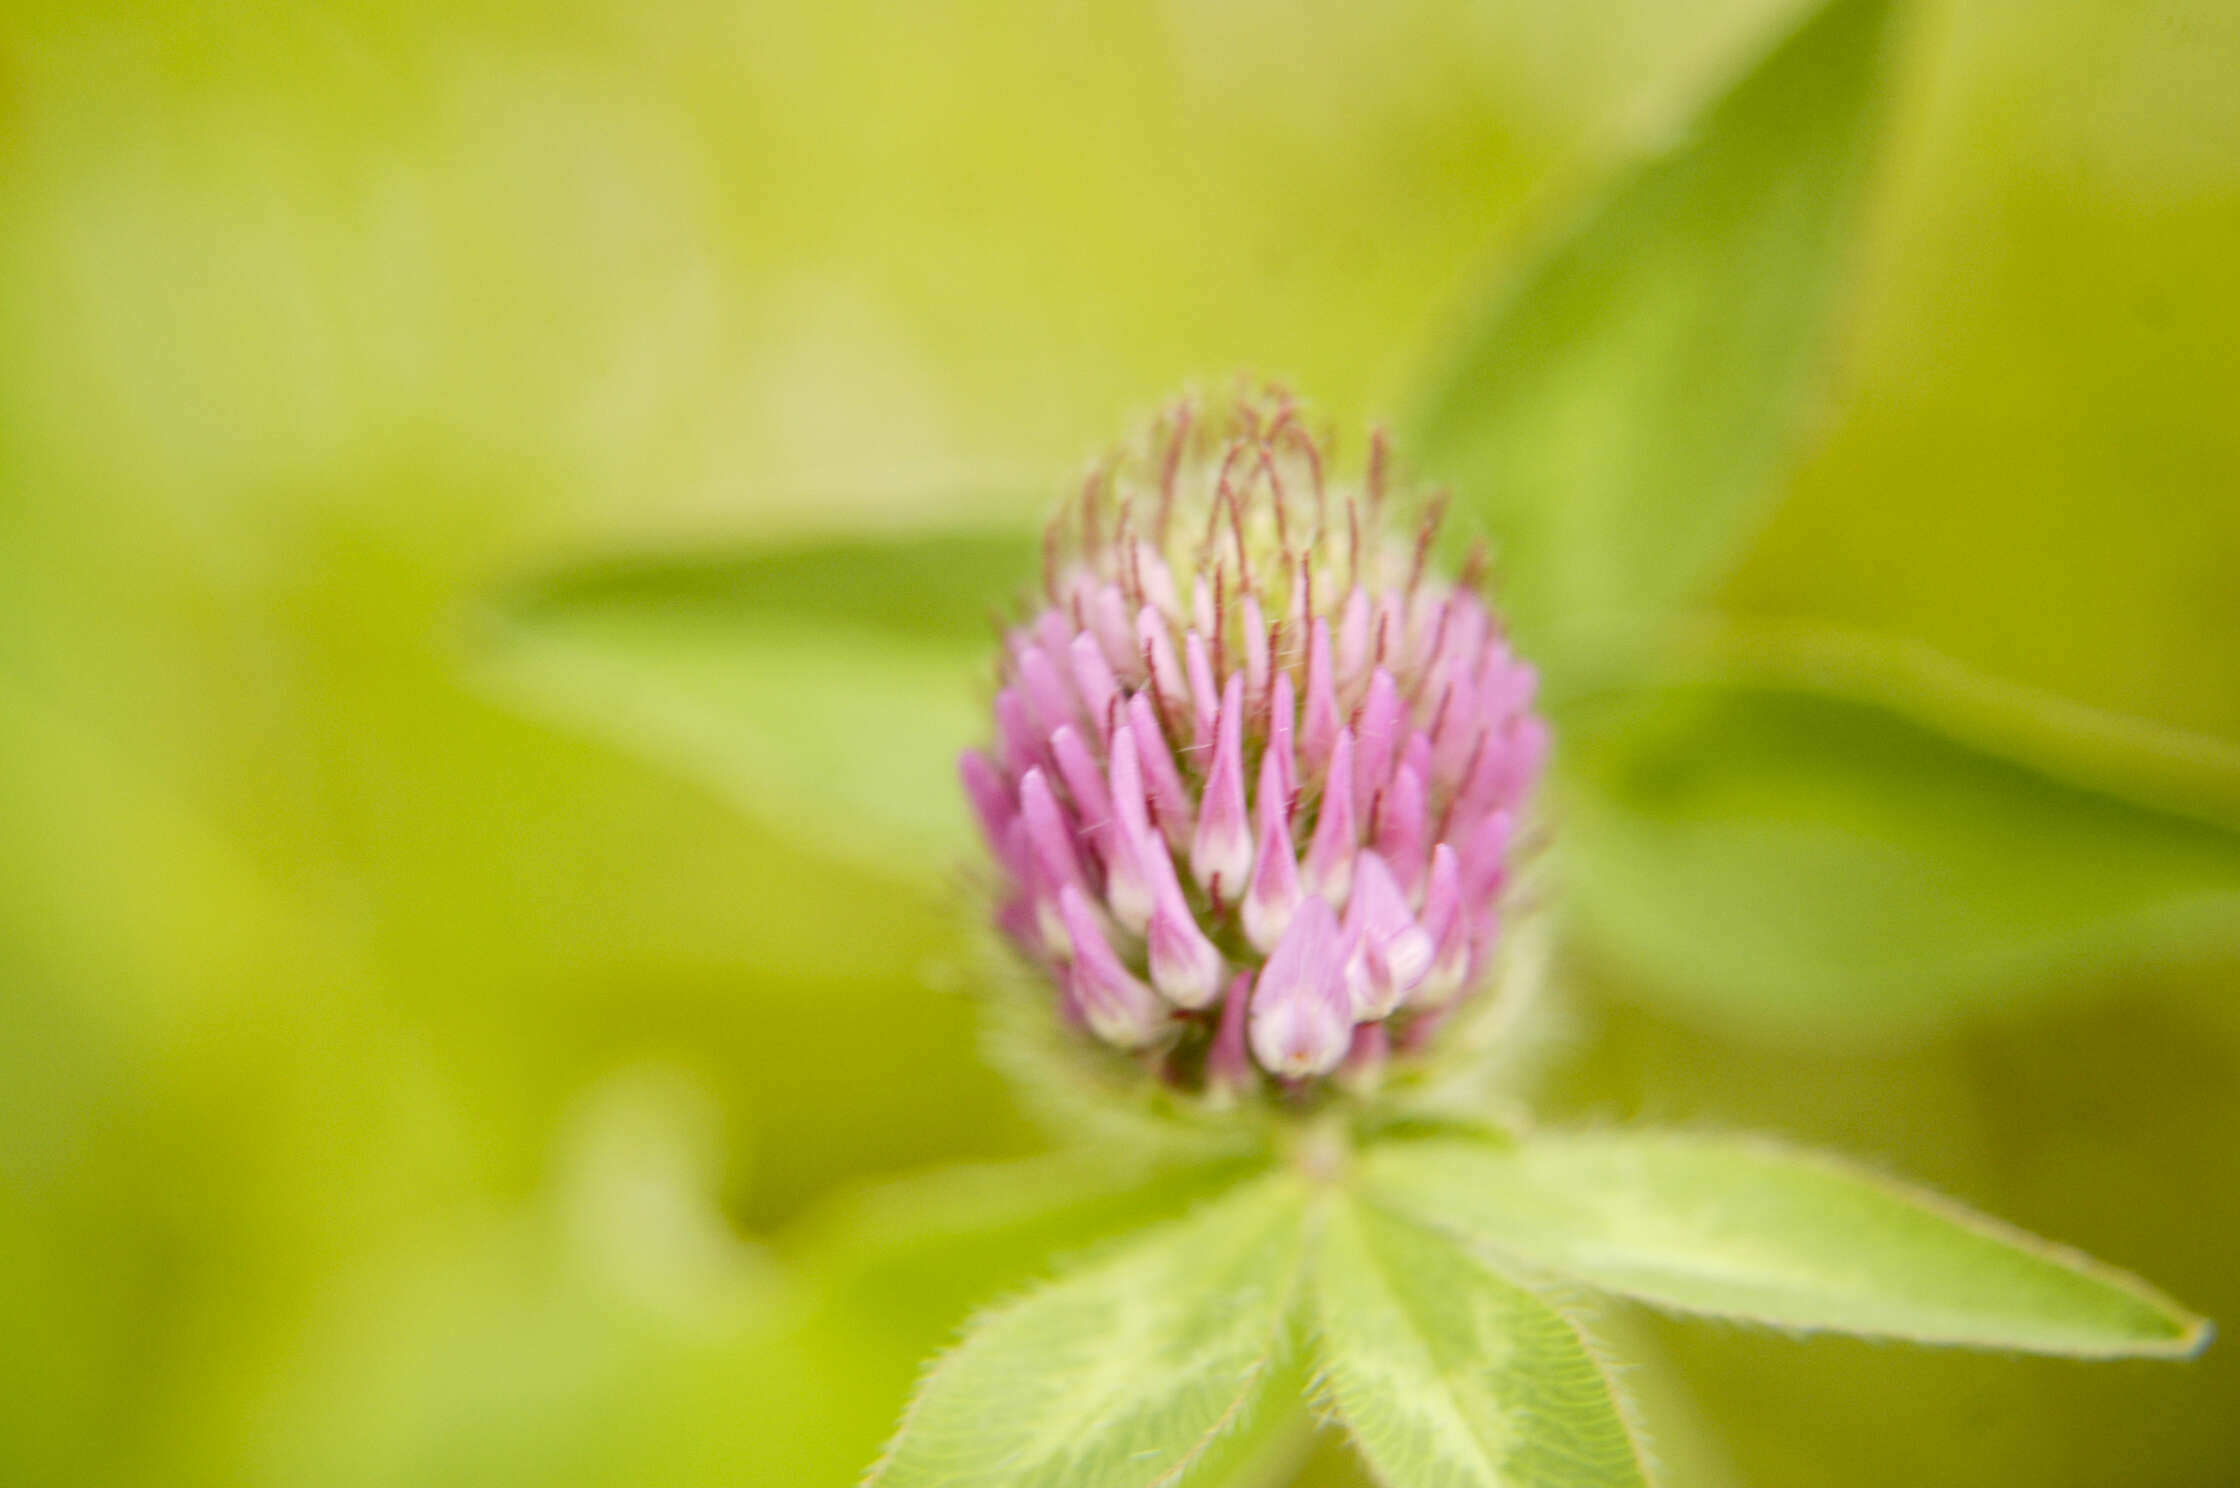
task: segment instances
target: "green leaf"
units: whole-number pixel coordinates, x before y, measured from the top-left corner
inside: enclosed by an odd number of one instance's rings
[[[1220,1435],[1191,1463],[1181,1481],[1189,1488],[1293,1488],[1301,1479],[1301,1468],[1318,1438],[1317,1423],[1308,1406],[1313,1387],[1308,1350],[1301,1349],[1292,1357],[1282,1360],[1258,1388],[1258,1403],[1236,1428]]]
[[[1825,695],[1885,708],[1964,743],[2055,777],[2179,815],[2192,816],[2240,832],[2240,742],[2150,717],[2139,711],[2106,707],[1974,667],[1918,638],[1890,630],[1811,621],[1729,618],[1702,626],[1679,656],[1688,674]]]
[[[1583,645],[1621,642],[1689,603],[1724,572],[1774,496],[1818,384],[1858,231],[1865,176],[1881,124],[1890,6],[1880,0],[1830,0],[1769,51],[1665,153],[1638,166],[1502,288],[1459,344],[1415,425],[1415,458],[1483,515],[1499,544],[1505,609],[1528,646],[1564,684],[1561,665]]]
[[[1089,1152],[1063,1152],[1006,1162],[953,1166],[860,1188],[827,1201],[784,1235],[784,1252],[818,1285],[823,1310],[842,1316],[851,1330],[871,1328],[908,1342],[914,1363],[945,1341],[973,1308],[1046,1273],[1055,1260],[1121,1235],[1171,1220],[1253,1176],[1258,1165],[1238,1160],[1127,1166]]]
[[[988,1314],[930,1371],[885,1458],[867,1480],[880,1487],[1128,1488],[1176,1482],[1253,1412],[1268,1375],[1284,1361],[1302,1259],[1306,1197],[1296,1180],[1283,1176],[1259,1180],[1188,1217],[1135,1238],[1120,1250]]]
[[[1361,1204],[1341,1206],[1323,1237],[1315,1271],[1320,1364],[1338,1412],[1379,1481],[1397,1488],[1593,1488],[1597,1485],[1644,1485],[1646,1478],[1611,1381],[1575,1327],[1548,1303],[1493,1271],[1445,1235]]]
[[[776,1237],[785,1296],[755,1328],[727,1337],[719,1365],[695,1330],[685,1367],[645,1387],[661,1399],[662,1426],[650,1434],[677,1437],[684,1457],[727,1465],[726,1482],[852,1485],[888,1438],[930,1355],[955,1338],[972,1311],[1045,1275],[1062,1259],[1176,1216],[1234,1186],[1245,1170],[1236,1166],[1135,1168],[1070,1152],[1010,1162],[948,1168],[869,1185],[826,1201]],[[636,1481],[664,1484],[678,1479],[643,1472]]]
[[[1037,572],[1033,542],[1025,536],[953,533],[831,542],[722,557],[630,560],[575,570],[526,588],[500,605],[484,659],[488,684],[539,712],[612,739],[708,782],[751,812],[818,849],[904,878],[936,875],[962,858],[970,839],[953,768],[957,752],[987,732],[986,705],[975,686],[995,652],[993,617]]]
[[[1736,687],[1674,687],[1572,722],[1558,814],[1567,910],[1587,946],[1626,975],[1626,989],[1761,1032],[1891,1040],[2136,967],[2240,952],[2240,835],[2117,799],[1978,752],[1877,709],[1839,700]]]
[[[1446,1141],[1387,1145],[1366,1159],[1368,1192],[1474,1245],[1582,1283],[1656,1305],[1783,1326],[2084,1357],[2182,1357],[2202,1346],[2208,1326],[2139,1280],[1930,1195],[1833,1159],[1750,1138],[1618,1132],[1539,1135],[1512,1146]]]

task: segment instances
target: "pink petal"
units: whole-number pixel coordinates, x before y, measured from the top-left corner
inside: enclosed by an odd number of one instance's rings
[[[1168,1023],[1167,1012],[1154,993],[1122,965],[1079,889],[1068,884],[1059,894],[1059,910],[1072,950],[1071,988],[1077,1007],[1091,1031],[1106,1042],[1128,1049],[1140,1048],[1156,1039]]]
[[[1372,655],[1372,606],[1366,591],[1357,585],[1348,597],[1340,618],[1336,639],[1337,680],[1341,689],[1366,674]]]
[[[1007,856],[1010,827],[1019,815],[1011,790],[993,760],[982,751],[968,750],[960,756],[958,764],[960,778],[973,808],[984,838],[999,861],[1015,878],[1022,870],[1022,865],[1011,861]]]
[[[1253,993],[1250,1011],[1249,1043],[1261,1066],[1282,1078],[1295,1079],[1326,1073],[1337,1066],[1350,1046],[1352,1022],[1345,998],[1336,919],[1326,904],[1312,896],[1302,903],[1292,925],[1262,968]]]
[[[1359,844],[1354,815],[1354,747],[1350,731],[1340,728],[1333,747],[1314,835],[1303,868],[1304,885],[1308,893],[1319,895],[1334,906],[1345,903],[1351,890],[1353,859]]]
[[[1336,695],[1329,628],[1325,620],[1317,616],[1310,629],[1304,717],[1301,738],[1305,761],[1310,769],[1319,769],[1326,764],[1343,723]]]
[[[1212,743],[1219,718],[1219,697],[1204,635],[1195,629],[1185,635],[1185,658],[1193,723],[1192,750],[1201,753]]]
[[[1263,757],[1258,847],[1252,878],[1241,906],[1241,921],[1249,942],[1264,953],[1272,950],[1288,927],[1302,896],[1296,852],[1288,826],[1288,815],[1284,807],[1279,768],[1272,754]]]
[[[1231,981],[1223,996],[1219,1022],[1206,1059],[1206,1081],[1210,1090],[1231,1099],[1247,1094],[1258,1082],[1258,1073],[1253,1063],[1247,1040],[1247,1027],[1252,977],[1251,972],[1239,972]]]
[[[1179,1008],[1196,1009],[1206,1006],[1218,991],[1225,964],[1217,949],[1199,928],[1174,883],[1171,870],[1165,883],[1155,887],[1155,901],[1147,932],[1147,959],[1152,983],[1164,998]]]
[[[1051,886],[1086,885],[1086,879],[1076,851],[1074,829],[1040,768],[1030,768],[1021,779],[1021,812],[1035,864]]]
[[[1150,805],[1160,830],[1171,846],[1179,849],[1187,843],[1194,826],[1194,809],[1147,695],[1137,693],[1128,700],[1128,716]]]
[[[1413,765],[1403,764],[1379,802],[1376,850],[1391,867],[1403,890],[1412,895],[1420,885],[1426,864],[1426,798],[1423,784]]]
[[[1375,794],[1387,784],[1394,760],[1402,741],[1399,736],[1405,708],[1396,682],[1389,670],[1379,667],[1373,674],[1356,726],[1355,801],[1357,811],[1365,818]]]
[[[1088,625],[1102,651],[1103,658],[1111,672],[1134,680],[1142,665],[1128,618],[1125,599],[1118,584],[1107,583],[1097,586],[1090,594],[1086,608]]]
[[[1280,792],[1288,812],[1290,798],[1297,788],[1298,778],[1294,744],[1294,725],[1295,707],[1293,683],[1288,671],[1278,671],[1269,694],[1268,731],[1265,758],[1275,760],[1277,767]]]
[[[1160,702],[1171,710],[1188,706],[1190,698],[1188,682],[1175,652],[1170,627],[1151,607],[1146,606],[1137,615],[1136,638]]]
[[[1100,858],[1109,839],[1113,810],[1105,775],[1097,760],[1074,727],[1068,724],[1055,731],[1050,740],[1051,751],[1059,773],[1078,808],[1079,829],[1086,838],[1098,847]]]
[[[1344,931],[1351,946],[1345,974],[1353,1015],[1358,1020],[1381,1018],[1389,1014],[1429,971],[1435,949],[1430,939],[1416,923],[1391,869],[1377,852],[1363,852],[1357,861],[1354,892]]]
[[[1107,877],[1106,900],[1115,918],[1125,929],[1141,935],[1149,921],[1153,905],[1151,874],[1145,863],[1153,852],[1164,858],[1167,848],[1151,831],[1132,727],[1116,729],[1110,751],[1109,783],[1113,816],[1107,844]]]
[[[1070,648],[1071,675],[1077,692],[1089,716],[1097,737],[1102,738],[1112,715],[1111,710],[1119,694],[1119,688],[1098,639],[1088,632],[1074,635]]]
[[[1255,703],[1267,696],[1271,665],[1269,636],[1262,609],[1256,596],[1248,593],[1241,602],[1245,678],[1248,699]]]
[[[1071,690],[1053,661],[1039,646],[1025,651],[1018,660],[1018,684],[1037,732],[1045,736],[1066,723],[1080,721]]]
[[[1245,709],[1242,674],[1231,674],[1220,706],[1212,766],[1207,778],[1191,852],[1192,871],[1202,887],[1222,901],[1233,904],[1243,890],[1252,866],[1253,844],[1248,821],[1242,755],[1242,738]]]

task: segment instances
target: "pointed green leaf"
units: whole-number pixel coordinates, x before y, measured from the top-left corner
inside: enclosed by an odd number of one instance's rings
[[[1578,716],[1566,733],[1560,846],[1570,922],[1599,957],[1625,973],[1626,990],[1758,1031],[1888,1039],[2082,985],[2132,966],[2240,953],[2240,834],[2124,801],[1991,757],[1877,709],[1832,698],[1708,685],[1665,689],[1594,717]]]
[[[879,1488],[1136,1488],[1175,1482],[1258,1409],[1266,1378],[1284,1357],[1302,1257],[1306,1196],[1294,1179],[1273,1176],[1256,1182],[1190,1216],[1137,1237],[1116,1252],[984,1316],[928,1374],[886,1456],[868,1479]]]
[[[1218,1436],[1176,1482],[1183,1488],[1292,1488],[1318,1435],[1317,1422],[1309,1407],[1313,1382],[1308,1370],[1309,1356],[1303,1347],[1292,1357],[1281,1360],[1258,1388],[1258,1400],[1237,1427]]]
[[[2202,1345],[2207,1326],[2141,1281],[1938,1198],[1826,1156],[1802,1153],[1765,1140],[1651,1132],[1543,1134],[1513,1146],[1445,1141],[1389,1144],[1367,1159],[1370,1193],[1485,1250],[1585,1284],[1657,1305],[1784,1326],[2085,1357],[2186,1356]]]
[[[1319,1363],[1338,1412],[1378,1479],[1392,1488],[1638,1488],[1647,1480],[1610,1380],[1574,1326],[1543,1299],[1504,1278],[1444,1234],[1362,1204],[1340,1206],[1322,1240],[1315,1273]]]
[[[519,592],[499,608],[484,659],[488,683],[537,711],[620,742],[710,783],[748,810],[818,848],[903,877],[926,877],[953,867],[969,847],[968,828],[954,774],[955,754],[987,731],[983,678],[995,646],[990,620],[1037,572],[1033,541],[1025,536],[954,533],[825,543],[729,556],[625,561],[568,572]]]
[[[1859,225],[1863,183],[1880,127],[1891,7],[1882,0],[1830,0],[1769,51],[1664,152],[1626,175],[1573,227],[1507,283],[1461,342],[1415,425],[1414,457],[1483,514],[1498,544],[1505,608],[1530,649],[1555,668],[1581,644],[1620,642],[1690,601],[1723,572],[1770,502],[1818,385]]]

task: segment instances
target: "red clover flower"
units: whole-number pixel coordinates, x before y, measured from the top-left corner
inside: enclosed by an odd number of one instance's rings
[[[1060,990],[1061,1015],[1096,1042],[1140,1055],[1172,1086],[1236,1097],[1271,1079],[1300,1092],[1330,1077],[1364,1081],[1415,1052],[1482,984],[1497,942],[1518,823],[1547,757],[1549,730],[1532,709],[1537,673],[1515,657],[1482,589],[1481,554],[1452,581],[1432,571],[1441,506],[1431,502],[1411,530],[1393,521],[1386,446],[1375,436],[1358,483],[1339,480],[1298,404],[1274,388],[1201,407],[1185,400],[1098,466],[1048,530],[1040,609],[1005,636],[992,748],[963,755],[962,779],[1000,872],[998,927]]]

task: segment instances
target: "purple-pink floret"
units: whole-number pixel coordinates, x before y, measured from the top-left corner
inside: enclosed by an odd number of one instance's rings
[[[1476,560],[1453,582],[1431,572],[1436,510],[1401,541],[1388,532],[1381,441],[1358,487],[1325,486],[1325,450],[1286,395],[1270,391],[1202,411],[1185,403],[1094,474],[1053,526],[1040,609],[1007,633],[991,749],[963,756],[962,779],[999,870],[998,926],[1059,987],[1064,1018],[1094,1041],[1137,1053],[1173,1085],[1234,1097],[1271,1078],[1294,1090],[1326,1077],[1373,1077],[1396,1052],[1414,1050],[1484,980],[1500,934],[1499,910],[1519,821],[1548,754],[1549,732],[1532,708],[1536,680],[1478,590]]]

